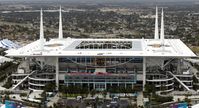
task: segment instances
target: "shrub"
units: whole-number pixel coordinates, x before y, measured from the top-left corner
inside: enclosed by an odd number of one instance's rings
[[[22,93],[21,92],[20,97],[26,97],[27,95],[27,93]]]

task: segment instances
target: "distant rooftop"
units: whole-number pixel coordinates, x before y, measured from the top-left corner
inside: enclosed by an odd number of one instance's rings
[[[17,48],[21,47],[17,44],[7,39],[2,39],[4,40],[0,40],[0,47],[8,49]]]

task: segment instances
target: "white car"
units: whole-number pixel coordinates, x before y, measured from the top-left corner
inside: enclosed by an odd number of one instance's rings
[[[108,108],[110,108],[110,104],[109,104],[105,106]]]

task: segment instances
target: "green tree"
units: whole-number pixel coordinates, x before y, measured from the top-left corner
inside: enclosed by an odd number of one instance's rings
[[[156,89],[154,84],[146,84],[145,87],[145,92],[150,93],[155,93]]]
[[[44,90],[44,91],[49,92],[53,92],[55,89],[56,88],[56,84],[54,83],[49,83],[45,85]]]
[[[189,104],[190,104],[191,100],[186,97],[184,100],[186,102]]]
[[[96,91],[93,89],[93,91],[92,89],[90,93],[92,97],[96,94]]]

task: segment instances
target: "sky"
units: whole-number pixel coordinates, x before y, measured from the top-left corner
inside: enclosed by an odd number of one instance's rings
[[[127,2],[133,2],[137,1],[142,2],[151,2],[149,1],[156,2],[154,1],[161,2],[166,2],[164,1],[174,2],[189,1],[199,1],[197,0],[44,0],[47,1],[55,1],[53,2],[60,1],[77,1],[81,2],[85,1],[100,2],[111,2],[109,1],[114,2],[118,2],[118,1],[122,2],[126,1]],[[44,1],[42,0],[0,0],[1,1]]]
[[[14,3],[73,3],[78,4],[78,3],[82,4],[80,3],[89,4],[93,4],[97,3],[101,4],[106,3],[117,3],[115,4],[122,3],[122,4],[129,3],[148,3],[146,4],[151,3],[171,3],[175,2],[176,3],[180,3],[187,4],[187,2],[192,4],[193,3],[197,2],[198,4],[199,2],[199,0],[0,0],[0,3],[11,3],[9,2]]]

